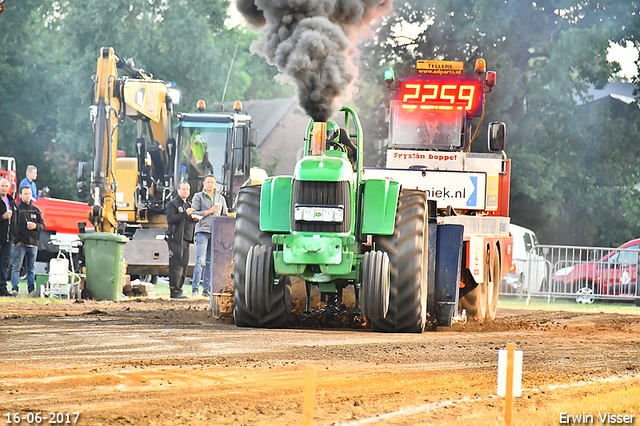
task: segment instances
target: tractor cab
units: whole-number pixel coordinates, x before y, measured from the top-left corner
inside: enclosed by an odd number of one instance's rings
[[[417,105],[394,101],[391,105],[390,141],[395,149],[441,150],[446,151],[459,151],[464,147],[466,130],[466,113],[462,106],[458,105],[451,109],[427,109],[421,108]]]
[[[228,206],[233,206],[235,197],[239,189],[250,177],[250,148],[257,145],[257,130],[251,128],[252,119],[248,113],[242,111],[242,106],[238,101],[234,107],[234,111],[228,112],[204,112],[204,107],[198,108],[198,112],[178,114],[177,146],[179,150],[176,155],[175,182],[188,181],[191,185],[191,193],[194,194],[202,189],[202,183],[206,174],[213,174],[218,184],[218,190],[225,198]]]

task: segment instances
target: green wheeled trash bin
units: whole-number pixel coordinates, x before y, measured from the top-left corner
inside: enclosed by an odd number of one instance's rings
[[[79,234],[84,243],[84,247],[86,274],[86,287],[92,292],[93,296],[96,300],[107,300],[116,301],[121,299],[122,295],[124,260],[124,247],[128,239],[124,236],[116,234],[104,232],[94,233]]]

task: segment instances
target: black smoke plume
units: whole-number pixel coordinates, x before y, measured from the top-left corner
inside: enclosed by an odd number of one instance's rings
[[[295,80],[300,105],[316,121],[327,121],[334,112],[336,99],[344,95],[358,73],[352,61],[356,51],[354,47],[359,29],[369,24],[377,17],[391,9],[393,0],[236,0],[236,7],[250,25],[257,27],[265,27],[265,35],[251,46],[252,51],[264,57],[281,72]]]

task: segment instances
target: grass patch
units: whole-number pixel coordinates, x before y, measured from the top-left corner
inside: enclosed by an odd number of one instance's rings
[[[592,304],[581,304],[569,299],[556,299],[556,301],[547,302],[547,298],[531,298],[528,304],[526,297],[510,296],[501,295],[499,301],[499,307],[511,309],[553,311],[565,311],[587,313],[611,313],[631,315],[640,315],[640,307],[635,306],[633,302],[628,303],[612,302],[599,302],[597,301]]]
[[[26,280],[21,280],[19,284],[19,293],[17,298],[11,297],[0,297],[0,303],[8,303],[18,301],[24,302],[28,301],[41,304],[46,303],[64,303],[69,302],[67,298],[61,299],[57,297],[45,298],[35,297],[29,297],[28,292],[27,284]],[[154,291],[156,292],[156,296],[161,297],[169,297],[170,293],[168,279],[161,277],[154,286]],[[191,294],[191,285],[185,285],[184,290],[186,294]],[[7,290],[10,292],[12,288],[10,282],[7,282]],[[37,291],[37,284],[36,289]]]

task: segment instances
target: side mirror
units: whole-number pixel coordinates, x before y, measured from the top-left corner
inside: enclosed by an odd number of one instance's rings
[[[488,128],[488,142],[490,151],[500,151],[504,150],[506,133],[506,127],[505,123],[501,122],[490,122]]]
[[[258,130],[256,129],[250,129],[249,132],[247,144],[248,147],[257,147],[258,139]]]
[[[77,193],[78,197],[80,200],[84,200],[87,198],[88,194],[88,190],[86,185],[85,182],[78,182],[77,185]]]
[[[78,165],[77,181],[80,182],[84,182],[87,180],[88,174],[87,172],[88,168],[88,163],[86,162],[79,162]]]

